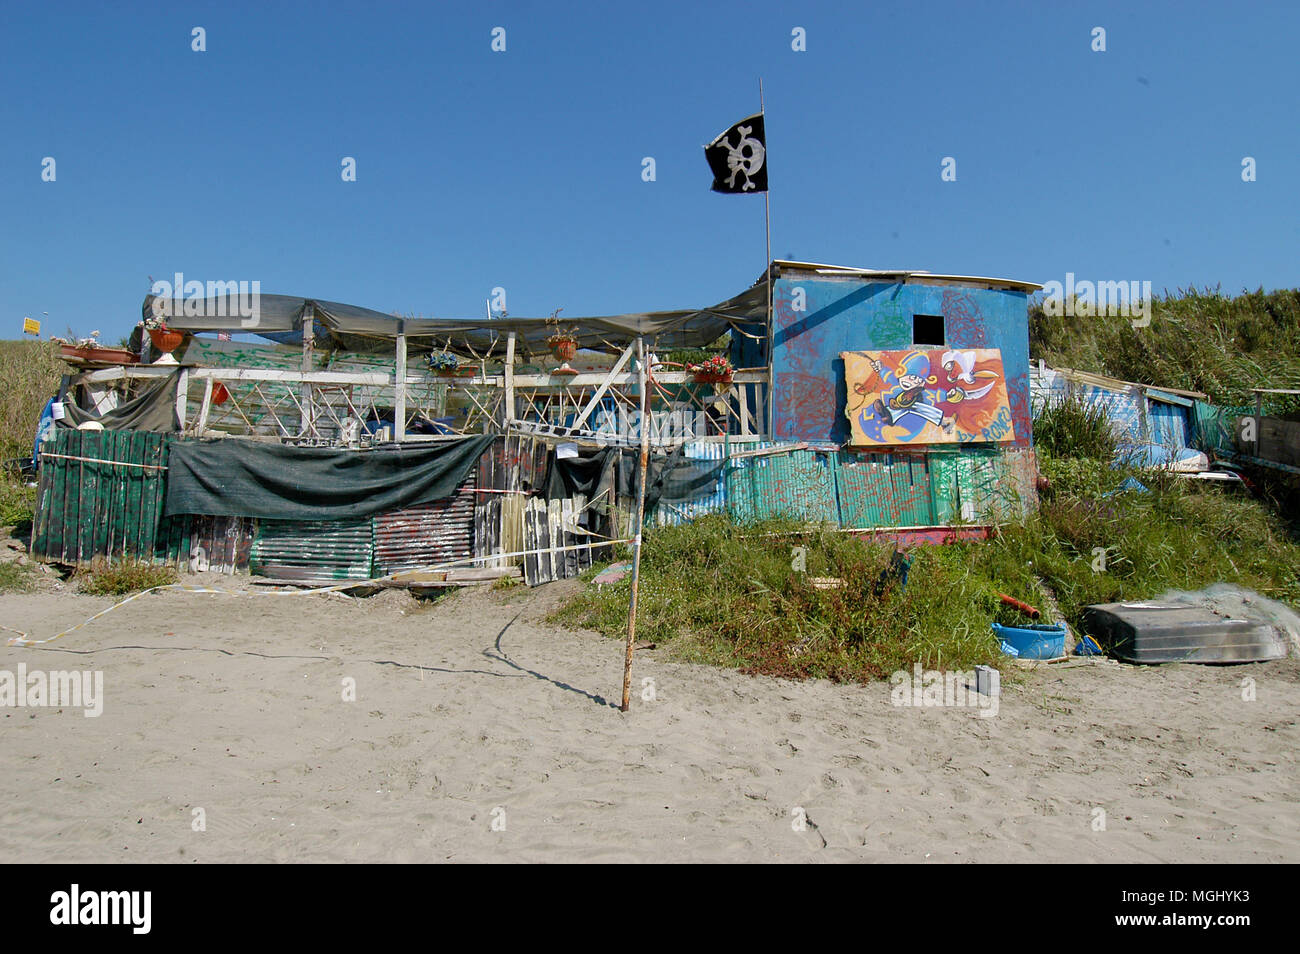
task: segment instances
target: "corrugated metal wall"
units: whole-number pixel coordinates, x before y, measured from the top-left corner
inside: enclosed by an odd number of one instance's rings
[[[724,470],[710,492],[696,497],[688,502],[661,503],[647,519],[647,526],[670,526],[684,524],[704,515],[727,512],[726,478]],[[751,442],[728,445],[724,443],[698,441],[685,444],[683,453],[686,458],[696,460],[726,461],[732,453],[769,448],[775,445],[771,442]]]
[[[812,522],[834,522],[837,518],[834,455],[825,451],[795,450],[785,453],[746,457],[733,456],[725,476],[728,507],[734,518],[741,522],[780,518]]]
[[[39,560],[81,566],[99,558],[111,563],[154,559],[156,529],[162,512],[166,451],[164,435],[141,432],[60,430],[42,448],[35,519],[33,523],[32,553]]]
[[[840,526],[851,528],[935,526],[935,499],[928,460],[924,454],[860,453],[841,451],[837,456],[837,472]]]
[[[294,582],[327,583],[345,580],[364,580],[372,578],[374,546],[371,519],[344,521],[299,521],[261,520],[250,553],[250,571],[255,575]]]
[[[248,570],[252,544],[258,526],[255,518],[205,515],[181,515],[161,518],[155,546],[155,562],[171,565],[188,572],[217,572],[229,574]]]
[[[472,473],[459,487],[456,494],[449,498],[414,507],[378,515],[373,518],[374,552],[374,571],[381,576],[404,570],[412,570],[440,563],[466,559],[473,555],[477,477]]]
[[[1152,443],[1175,448],[1190,446],[1189,412],[1191,408],[1156,400],[1149,400],[1147,410],[1147,416],[1149,431],[1149,439]]]

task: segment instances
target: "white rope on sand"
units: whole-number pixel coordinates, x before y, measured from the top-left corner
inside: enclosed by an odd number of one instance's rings
[[[413,569],[406,569],[375,578],[364,580],[349,580],[336,584],[320,587],[262,590],[246,592],[239,592],[212,587],[200,587],[181,584],[167,584],[140,591],[63,631],[44,639],[36,640],[28,638],[28,634],[4,626],[0,628],[20,635],[7,641],[8,646],[34,646],[46,644],[77,631],[97,619],[149,593],[170,590],[192,593],[237,596],[241,595],[288,596],[342,594],[343,590],[391,581],[401,576],[453,568],[462,564],[488,560],[542,554],[578,549],[590,549],[593,543],[569,546],[519,551],[512,553],[482,555]],[[631,537],[599,544],[605,546],[633,542]]]

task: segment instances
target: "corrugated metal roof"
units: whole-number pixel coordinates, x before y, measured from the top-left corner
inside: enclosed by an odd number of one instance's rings
[[[989,285],[1028,293],[1040,290],[1043,286],[1037,283],[1002,278],[931,273],[923,270],[904,270],[874,269],[782,260],[774,260],[771,265],[778,273],[782,270],[810,271],[830,277],[835,276],[857,277],[903,283],[941,282],[951,284]]]

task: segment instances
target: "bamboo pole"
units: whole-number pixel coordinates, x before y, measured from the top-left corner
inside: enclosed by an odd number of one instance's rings
[[[621,711],[628,712],[630,705],[630,687],[637,615],[645,498],[649,450],[649,430],[647,416],[647,402],[648,380],[644,339],[638,336],[637,349],[639,369],[638,376],[640,395],[640,416],[638,424],[640,432],[639,480],[635,513],[635,533],[633,539],[633,562],[624,673],[622,692]]]

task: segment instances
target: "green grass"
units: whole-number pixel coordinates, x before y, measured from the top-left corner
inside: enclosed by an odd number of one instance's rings
[[[21,457],[30,457],[40,413],[47,401],[57,392],[62,375],[69,370],[59,356],[59,347],[52,342],[31,340],[0,340],[0,452],[0,460]]]
[[[800,532],[788,523],[739,527],[721,516],[651,532],[644,543],[638,636],[668,647],[677,658],[779,676],[871,682],[918,662],[927,668],[969,669],[977,664],[1004,665],[989,624],[1024,619],[998,601],[1000,591],[1044,609],[1040,579],[1054,590],[1064,618],[1077,629],[1082,608],[1091,603],[1153,597],[1169,589],[1195,589],[1220,581],[1233,582],[1295,605],[1300,604],[1300,548],[1265,506],[1238,493],[1157,473],[1135,474],[1151,491],[1110,495],[1129,474],[1093,460],[1044,457],[1042,464],[1054,490],[1039,512],[1021,524],[1004,527],[994,540],[915,547],[906,590],[891,585],[878,594],[876,584],[893,547],[826,530]],[[600,590],[585,588],[555,614],[556,621],[589,627],[611,636],[625,635],[629,589],[626,581]],[[807,573],[792,570],[792,546],[807,546]],[[843,588],[824,590],[812,586],[811,577],[842,578]]]
[[[15,593],[30,592],[34,587],[34,571],[30,565],[20,565],[10,562],[0,563],[0,593]]]
[[[1115,432],[1104,408],[1096,404],[1085,402],[1078,394],[1072,394],[1064,400],[1044,408],[1035,416],[1033,423],[1033,435],[1036,448],[1041,452],[1060,455],[1067,455],[1108,462],[1114,459],[1117,443]]]
[[[29,525],[32,519],[36,500],[36,488],[27,486],[23,481],[14,479],[7,475],[0,473],[0,527],[18,527]]]
[[[110,596],[124,595],[152,588],[177,583],[178,577],[176,569],[169,566],[157,566],[152,564],[127,562],[110,566],[99,564],[92,566],[89,571],[79,572],[76,577],[80,591],[89,595]]]

